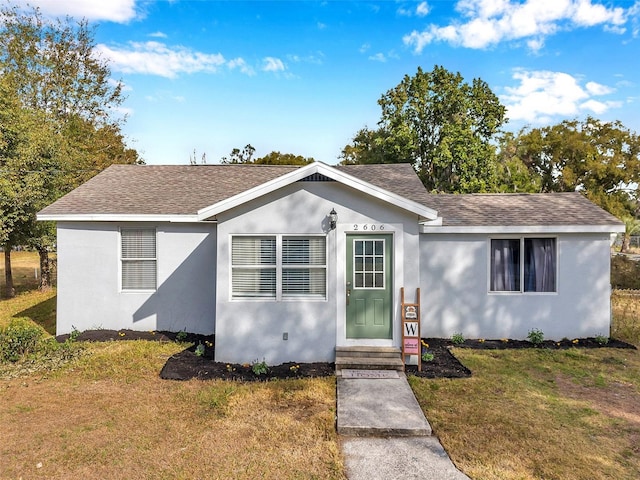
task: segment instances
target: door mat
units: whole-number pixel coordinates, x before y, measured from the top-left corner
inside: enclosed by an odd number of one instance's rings
[[[343,369],[341,372],[342,378],[349,379],[356,379],[360,378],[367,379],[382,379],[399,378],[398,371],[394,370],[371,370],[349,369]]]

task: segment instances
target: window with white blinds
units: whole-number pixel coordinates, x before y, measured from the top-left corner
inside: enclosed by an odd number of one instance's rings
[[[232,297],[276,297],[276,237],[233,237],[232,242]]]
[[[300,297],[326,298],[326,280],[327,274],[325,237],[319,236],[304,237],[300,236],[233,236],[231,257],[232,277],[232,298],[252,298],[266,297],[276,299]]]
[[[123,229],[120,231],[121,239],[122,290],[156,290],[156,233],[155,229]]]
[[[283,237],[282,242],[282,297],[308,296],[325,298],[326,294],[326,248],[325,237]]]

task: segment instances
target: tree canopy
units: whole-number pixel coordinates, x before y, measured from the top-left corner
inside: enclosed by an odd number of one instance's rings
[[[138,153],[126,146],[121,131],[122,119],[117,110],[124,100],[121,83],[112,81],[109,65],[96,54],[93,31],[85,21],[76,22],[71,18],[53,20],[45,19],[37,8],[24,12],[9,4],[0,9],[0,198],[0,242],[5,252],[5,263],[9,265],[6,273],[10,276],[10,253],[13,245],[30,245],[40,251],[42,272],[48,271],[47,248],[54,243],[55,233],[52,225],[34,221],[37,211],[93,176],[112,163],[141,163]],[[7,294],[11,295],[12,286],[7,281]],[[48,279],[43,275],[40,279],[45,287]]]
[[[237,148],[232,149],[230,156],[221,158],[221,163],[226,164],[251,164],[274,165],[305,165],[314,162],[314,158],[310,157],[305,157],[289,153],[282,153],[278,151],[273,151],[266,155],[255,159],[253,157],[256,149],[250,144],[248,144],[241,150]]]
[[[590,117],[583,120],[566,120],[556,125],[534,128],[527,127],[516,134],[500,130],[506,122],[505,108],[484,81],[476,78],[468,85],[459,73],[453,73],[438,65],[430,72],[425,72],[419,67],[415,76],[405,75],[399,84],[382,95],[378,102],[382,110],[377,129],[363,128],[356,133],[351,142],[343,148],[340,157],[343,164],[396,163],[412,163],[428,191],[456,193],[493,192],[545,192],[580,191],[591,200],[614,215],[638,217],[638,185],[640,181],[640,137],[618,121],[606,122]]]
[[[539,192],[582,191],[592,201],[612,213],[621,217],[635,214],[637,202],[637,185],[640,180],[640,137],[617,121],[605,122],[589,117],[583,121],[568,120],[552,126],[523,130],[516,139],[518,156],[531,174],[539,180]]]
[[[419,67],[416,74],[411,77],[406,75],[398,85],[382,95],[378,102],[382,111],[377,130],[361,129],[355,136],[352,143],[343,149],[341,157],[344,163],[412,163],[418,174],[428,190],[459,193],[492,191],[495,187],[495,147],[493,143],[505,120],[505,107],[482,79],[474,79],[471,84],[465,83],[460,74],[451,72],[440,66],[435,66],[431,72],[425,72]]]

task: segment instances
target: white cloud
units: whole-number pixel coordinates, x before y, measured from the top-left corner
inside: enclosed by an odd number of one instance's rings
[[[306,56],[302,57],[300,55],[292,54],[288,54],[287,57],[288,60],[293,63],[300,63],[302,62],[317,65],[323,65],[324,53],[319,51],[315,54],[310,54]]]
[[[613,92],[614,90],[607,86],[594,82],[587,82],[585,86],[590,95],[605,95]]]
[[[109,60],[112,69],[125,73],[151,74],[174,79],[179,73],[215,72],[227,62],[220,53],[214,54],[209,54],[193,51],[185,47],[179,46],[170,47],[160,42],[150,41],[148,42],[131,42],[125,47],[119,46],[113,47],[102,44],[96,46],[97,53]]]
[[[532,52],[537,52],[543,48],[544,44],[544,39],[542,38],[533,38],[528,40],[527,41],[527,45]]]
[[[227,67],[232,70],[239,69],[241,72],[250,76],[255,75],[255,71],[252,67],[247,64],[243,58],[239,57],[227,62]]]
[[[507,108],[507,117],[511,120],[520,120],[532,123],[546,123],[556,116],[569,117],[577,115],[582,111],[588,110],[600,115],[609,109],[621,106],[621,102],[596,100],[592,97],[607,95],[614,92],[612,88],[593,82],[587,82],[583,87],[580,83],[580,79],[563,72],[516,70],[512,77],[519,83],[518,87],[505,87],[506,94],[500,97]]]
[[[383,53],[377,53],[368,57],[370,61],[371,60],[376,61],[384,63],[388,60],[387,59]]]
[[[583,102],[579,107],[584,110],[590,110],[597,114],[601,114],[605,112],[608,108],[607,103],[602,102],[594,100],[590,100]]]
[[[359,50],[360,53],[364,53],[368,51],[371,47],[372,46],[368,43],[366,43],[362,45]]]
[[[284,71],[286,68],[284,64],[280,59],[273,57],[265,57],[263,60],[263,65],[262,70],[266,72],[275,72]]]
[[[541,48],[546,36],[552,35],[561,29],[571,29],[601,25],[609,32],[620,33],[624,32],[624,26],[632,12],[632,8],[608,7],[593,0],[526,0],[522,2],[514,0],[459,0],[455,8],[462,15],[463,19],[444,26],[432,24],[422,31],[415,30],[403,37],[403,42],[419,53],[430,43],[436,41],[447,42],[455,46],[477,49],[487,48],[503,41],[529,39],[527,45],[534,50]]]
[[[167,36],[165,33],[158,31],[150,34],[149,35],[150,37],[157,38],[167,38]]]
[[[425,0],[417,6],[416,11],[416,15],[421,16],[426,16],[430,12],[430,8]]]
[[[430,7],[426,1],[423,1],[417,5],[415,9],[411,8],[406,8],[405,6],[401,6],[395,11],[399,16],[403,16],[410,17],[414,15],[421,17],[427,16],[430,11]]]
[[[574,12],[573,19],[576,24],[586,26],[591,26],[599,24],[607,24],[615,26],[620,26],[626,22],[624,9],[619,7],[615,8],[608,8],[601,4],[592,4],[590,0],[577,0]]]
[[[121,23],[125,23],[136,18],[137,14],[136,9],[136,0],[111,0],[105,1],[85,0],[16,0],[15,3],[21,6],[25,6],[30,5],[35,7],[39,7],[44,14],[50,16],[64,16],[68,15],[77,18],[85,18],[92,21],[96,21],[100,20]]]

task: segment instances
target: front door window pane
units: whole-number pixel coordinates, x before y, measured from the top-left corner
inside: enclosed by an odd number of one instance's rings
[[[354,256],[353,260],[354,278],[354,284],[355,288],[370,289],[381,289],[385,288],[384,255],[384,240],[363,240],[354,240]]]

